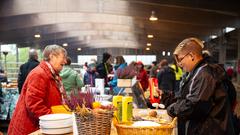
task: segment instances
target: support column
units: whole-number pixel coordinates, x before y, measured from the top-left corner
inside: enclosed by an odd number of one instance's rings
[[[16,63],[16,68],[20,67],[19,66],[19,57],[18,44],[16,44],[16,61],[17,65]]]
[[[0,65],[2,66],[2,52],[1,47],[2,49],[2,44],[0,44],[0,63],[1,61]]]
[[[221,29],[220,34],[221,36],[219,38],[219,44],[218,42],[219,46],[219,64],[224,64],[225,66],[226,58],[226,44],[224,42],[224,29]]]

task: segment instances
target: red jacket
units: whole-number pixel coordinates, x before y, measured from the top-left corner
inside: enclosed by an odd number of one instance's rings
[[[19,99],[17,104],[8,129],[8,135],[26,135],[35,131],[39,129],[39,117],[46,114],[50,114],[51,112],[51,106],[58,105],[62,104],[61,103],[61,95],[56,83],[52,76],[50,70],[46,64],[46,62],[42,61],[37,67],[33,69],[27,77],[22,89],[22,92]]]
[[[146,70],[142,69],[142,71],[141,69],[137,76],[137,80],[139,80],[142,87],[144,91],[146,91],[148,87],[148,76]]]

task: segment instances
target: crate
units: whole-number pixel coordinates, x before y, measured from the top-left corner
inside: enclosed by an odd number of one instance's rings
[[[128,87],[132,87],[133,86],[132,79],[118,79],[117,82],[117,86],[120,87],[127,88]]]

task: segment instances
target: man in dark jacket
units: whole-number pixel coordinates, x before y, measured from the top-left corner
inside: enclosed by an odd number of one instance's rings
[[[184,71],[188,73],[187,77],[183,79],[180,85],[181,96],[177,100],[176,102],[170,105],[167,109],[169,115],[173,117],[178,117],[179,121],[185,123],[185,128],[186,130],[184,134],[191,135],[235,135],[234,131],[233,124],[231,116],[231,107],[229,102],[227,90],[224,86],[224,81],[225,77],[224,70],[218,66],[212,66],[203,60],[202,51],[203,45],[200,39],[194,38],[189,38],[182,41],[176,48],[174,52],[175,58],[179,66],[183,68]]]
[[[169,106],[170,103],[174,96],[174,91],[176,83],[176,79],[174,70],[170,67],[168,65],[168,61],[165,59],[164,59],[160,61],[159,66],[159,71],[157,75],[158,83],[158,88],[160,91],[161,97],[161,101],[165,106]]]
[[[98,78],[103,78],[105,82],[105,86],[108,86],[107,82],[110,81],[108,77],[108,75],[112,73],[113,72],[113,68],[111,64],[113,63],[113,59],[111,55],[109,53],[105,52],[106,53],[103,53],[102,63],[98,64],[96,69],[98,73],[99,73]]]
[[[35,68],[39,63],[38,58],[38,54],[36,50],[35,49],[31,49],[29,52],[29,58],[27,62],[20,66],[18,77],[18,86],[19,94],[21,94],[21,90],[24,83],[26,79],[28,74],[29,74],[31,70]]]

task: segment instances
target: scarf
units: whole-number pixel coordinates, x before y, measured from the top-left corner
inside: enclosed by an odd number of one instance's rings
[[[53,78],[54,79],[57,86],[61,94],[62,100],[63,105],[64,103],[64,96],[66,96],[66,92],[64,88],[63,84],[59,75],[57,75],[50,63],[46,62],[46,64],[50,70]]]

